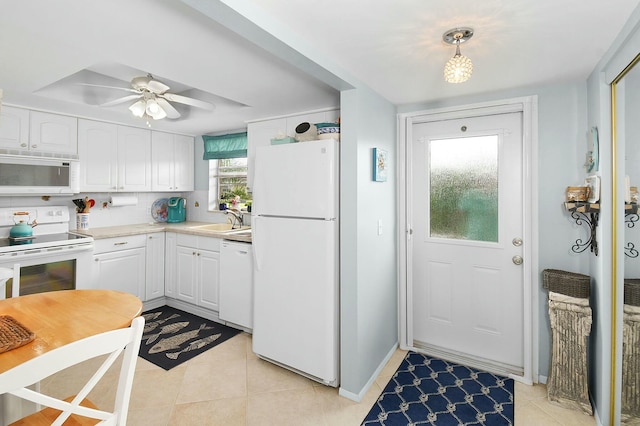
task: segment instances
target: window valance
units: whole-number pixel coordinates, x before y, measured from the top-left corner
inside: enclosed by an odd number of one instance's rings
[[[247,158],[247,132],[243,133],[239,133],[213,136],[203,135],[204,149],[203,160],[236,158]]]

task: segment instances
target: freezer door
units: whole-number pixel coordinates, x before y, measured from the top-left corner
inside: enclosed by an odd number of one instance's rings
[[[252,214],[275,216],[318,218],[328,219],[337,217],[338,195],[338,142],[334,140],[321,140],[316,141],[259,147],[256,151]]]
[[[338,360],[338,269],[336,224],[331,221],[272,218],[257,217],[253,224],[254,266],[254,310],[253,351],[262,356],[317,378],[321,381],[335,386],[337,382]]]

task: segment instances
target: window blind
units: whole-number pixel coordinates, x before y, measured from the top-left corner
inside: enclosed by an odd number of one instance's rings
[[[247,158],[247,132],[243,133],[238,133],[214,136],[203,135],[202,137],[204,142],[204,151],[203,158],[204,160],[238,158]]]

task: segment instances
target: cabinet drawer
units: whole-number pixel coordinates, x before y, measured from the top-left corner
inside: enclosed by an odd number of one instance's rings
[[[213,251],[218,252],[220,251],[221,239],[212,237],[199,237],[198,244],[198,248],[205,250]]]
[[[94,243],[94,254],[137,248],[144,247],[146,246],[146,235],[142,234],[140,235],[118,237],[96,240]]]
[[[187,247],[195,249],[200,249],[218,252],[220,251],[220,244],[222,240],[218,238],[210,237],[206,237],[194,235],[186,234],[177,234],[177,245],[180,246]]]

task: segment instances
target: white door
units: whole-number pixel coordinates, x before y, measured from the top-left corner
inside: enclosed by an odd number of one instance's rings
[[[523,214],[522,113],[511,113],[479,117],[414,124],[411,158],[411,190],[409,205],[412,226],[411,259],[413,327],[413,345],[432,354],[491,367],[496,370],[522,375],[524,363],[523,336],[523,292],[524,278],[522,262]]]

